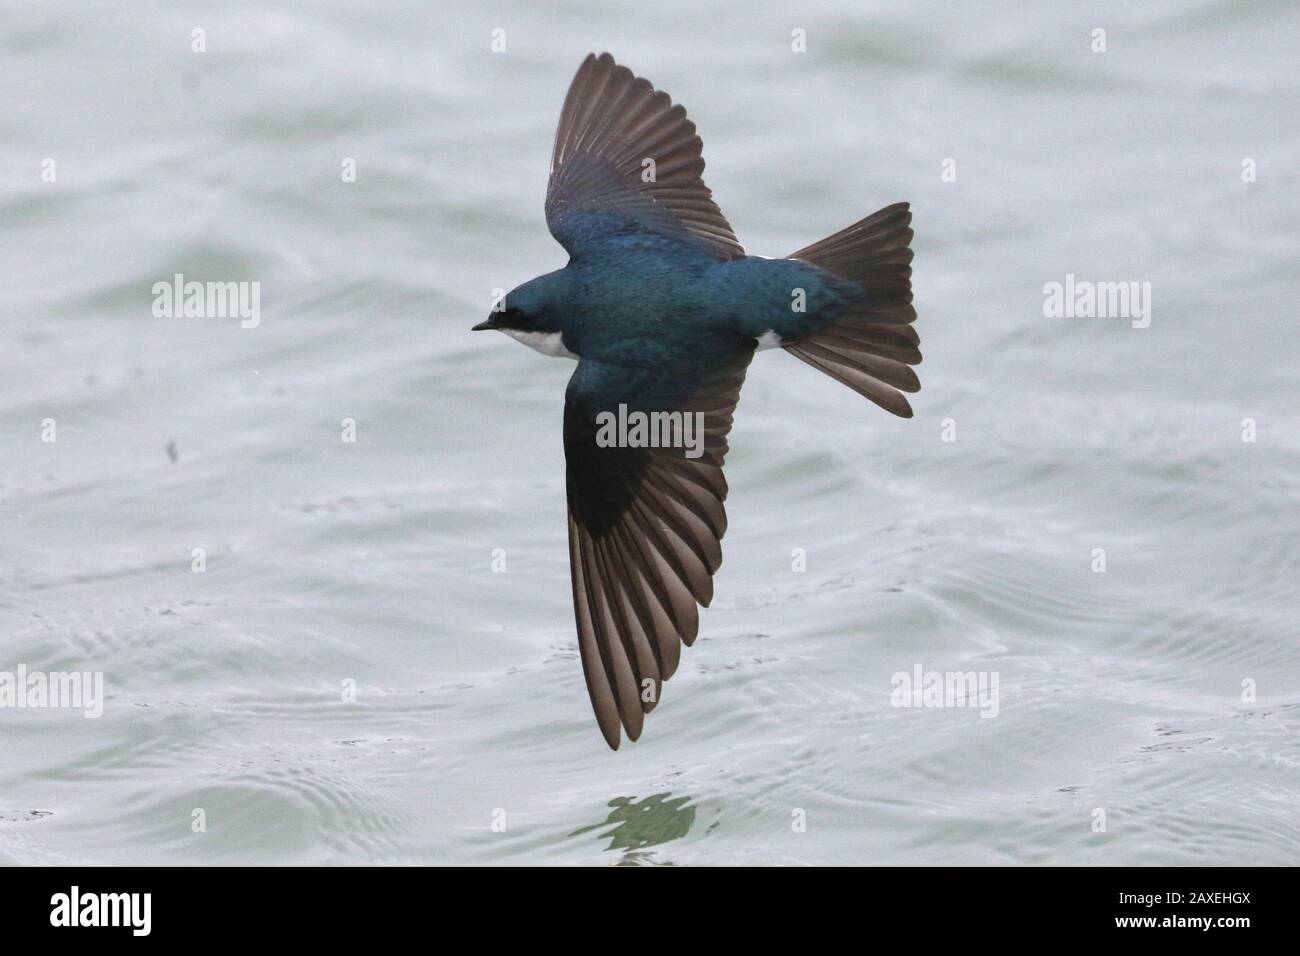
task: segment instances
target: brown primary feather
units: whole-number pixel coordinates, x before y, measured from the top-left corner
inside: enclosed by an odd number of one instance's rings
[[[698,633],[698,608],[712,602],[713,576],[722,562],[720,541],[726,530],[726,485],[722,470],[733,413],[752,352],[703,376],[692,394],[680,403],[680,411],[704,413],[705,454],[697,459],[686,458],[682,448],[646,448],[646,468],[631,500],[607,530],[595,534],[569,509],[570,556],[576,621],[584,673],[599,727],[610,746],[617,750],[623,730],[635,741],[643,729],[644,717],[661,699],[663,683],[677,670],[681,644],[692,645]]]
[[[607,53],[587,56],[574,77],[564,103],[554,145],[546,204],[547,218],[553,233],[568,248],[571,243],[564,216],[576,209],[614,210],[668,232],[681,232],[721,259],[742,258],[746,253],[703,181],[702,143],[683,106],[673,105],[670,97],[613,60]],[[654,160],[654,179],[648,182],[642,177],[645,159]]]

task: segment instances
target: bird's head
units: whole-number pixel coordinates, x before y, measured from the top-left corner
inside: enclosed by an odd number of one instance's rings
[[[486,320],[472,327],[472,330],[496,330],[506,332],[549,334],[561,331],[559,324],[555,322],[548,307],[548,276],[541,276],[517,287],[502,298]]]

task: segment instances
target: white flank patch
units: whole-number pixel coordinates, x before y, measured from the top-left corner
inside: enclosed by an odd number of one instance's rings
[[[580,357],[567,349],[562,342],[562,334],[558,332],[545,333],[510,329],[502,329],[503,332],[517,341],[547,356],[576,359]]]
[[[757,350],[763,350],[782,346],[784,341],[772,330],[768,330],[761,335],[758,339]]]

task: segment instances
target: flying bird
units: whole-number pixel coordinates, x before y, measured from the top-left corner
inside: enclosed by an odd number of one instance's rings
[[[748,256],[703,181],[702,143],[683,107],[606,54],[585,57],[562,104],[544,209],[549,230],[570,256],[566,267],[530,280],[506,294],[476,330],[496,329],[545,354],[578,360],[566,390],[563,420],[572,593],[582,667],[598,725],[609,747],[618,749],[622,730],[634,741],[698,629],[698,607],[710,605],[726,527],[724,461],[737,398],[755,350],[778,347],[902,418],[913,414],[904,393],[920,389],[912,367],[921,361],[911,290],[911,215],[908,203],[896,203],[783,259]]]

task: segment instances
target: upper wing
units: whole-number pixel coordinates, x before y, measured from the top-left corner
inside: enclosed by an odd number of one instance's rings
[[[551,234],[573,255],[579,253],[584,240],[633,226],[670,236],[688,239],[722,260],[744,257],[744,250],[701,178],[704,167],[701,141],[683,106],[673,106],[670,97],[605,54],[587,56],[573,79],[562,110],[553,151],[546,202],[546,217]]]
[[[571,570],[577,631],[585,678],[600,729],[611,748],[620,746],[620,723],[632,741],[640,736],[644,715],[658,702],[663,683],[677,670],[681,643],[692,644],[698,631],[698,605],[708,606],[712,597],[712,576],[721,563],[720,541],[727,527],[723,503],[728,489],[722,470],[734,410],[752,350],[708,371],[682,373],[634,370],[582,359],[567,388],[564,424]],[[600,437],[600,412],[617,414],[620,403],[630,412],[677,411],[690,414],[703,430],[702,454],[691,458],[686,447],[608,447]]]

